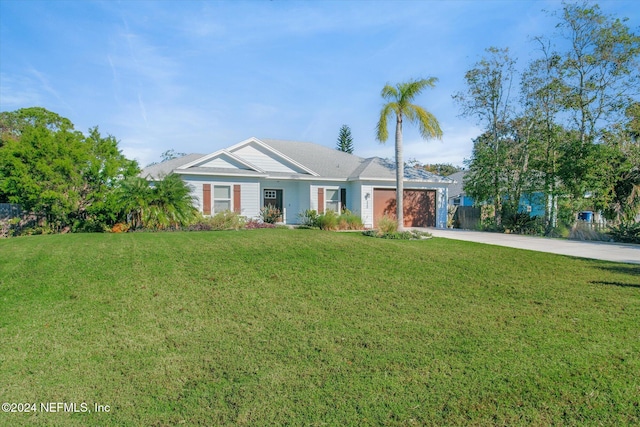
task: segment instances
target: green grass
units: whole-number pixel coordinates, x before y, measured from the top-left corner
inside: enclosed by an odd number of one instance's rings
[[[425,241],[399,241],[367,238],[357,233],[270,229],[234,232],[153,233],[34,236],[0,241],[0,402],[37,402],[38,413],[0,413],[0,425],[103,425],[108,426],[219,425],[628,425],[640,423],[640,267],[433,238]],[[41,413],[40,402],[69,402],[110,405],[109,413]]]

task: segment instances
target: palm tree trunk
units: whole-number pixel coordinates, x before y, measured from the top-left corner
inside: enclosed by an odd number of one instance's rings
[[[396,169],[396,206],[397,228],[399,232],[404,230],[403,199],[403,190],[404,168],[402,142],[402,116],[398,114],[396,126],[395,145]]]

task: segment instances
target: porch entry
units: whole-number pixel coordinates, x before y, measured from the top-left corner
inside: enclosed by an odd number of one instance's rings
[[[277,209],[282,213],[284,212],[283,207],[283,189],[263,189],[263,207],[271,207]],[[278,222],[282,222],[282,215],[278,220]]]

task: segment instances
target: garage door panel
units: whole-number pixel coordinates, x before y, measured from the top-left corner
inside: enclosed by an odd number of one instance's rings
[[[404,223],[404,227],[434,227],[436,222],[435,219],[436,194],[435,190],[405,190],[403,201]],[[377,227],[377,221],[385,215],[391,218],[395,219],[396,205],[395,189],[374,189],[374,227]]]

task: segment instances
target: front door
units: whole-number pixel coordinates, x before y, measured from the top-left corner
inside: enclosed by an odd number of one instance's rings
[[[263,206],[278,209],[282,214],[283,210],[283,191],[280,189],[263,189]],[[282,222],[282,215],[278,220],[278,222]]]

